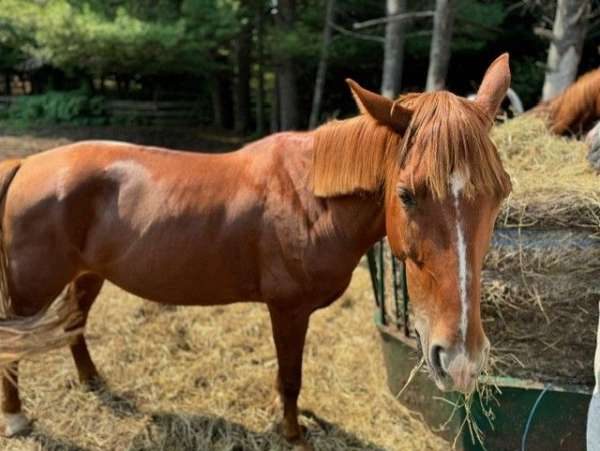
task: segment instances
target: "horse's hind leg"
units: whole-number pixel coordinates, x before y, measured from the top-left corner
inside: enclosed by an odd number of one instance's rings
[[[68,289],[70,295],[76,298],[81,314],[81,320],[67,329],[85,328],[89,312],[103,284],[103,279],[95,274],[88,273],[78,277],[70,284]],[[77,370],[80,383],[91,387],[100,381],[100,376],[91,358],[84,335],[84,330],[82,333],[76,337],[75,341],[70,347],[71,351]]]
[[[25,432],[29,430],[29,422],[26,417],[22,414],[21,407],[21,401],[19,396],[18,381],[18,362],[14,362],[8,366],[2,374],[2,403],[1,407],[5,423],[4,435],[10,437]]]
[[[18,371],[19,362],[16,361],[6,366],[0,373],[2,396],[1,410],[4,421],[4,430],[0,430],[0,434],[9,437],[29,432],[30,428],[30,423],[22,411],[22,404],[20,399],[18,383],[19,378]],[[20,296],[15,293],[12,297],[12,305],[18,317],[35,315],[41,309],[45,303],[46,297],[51,300],[57,296],[45,294],[41,296],[32,296],[32,298],[42,299],[38,305],[27,301],[28,297]],[[58,292],[59,288],[53,288],[54,292]],[[40,286],[33,283],[32,286]]]

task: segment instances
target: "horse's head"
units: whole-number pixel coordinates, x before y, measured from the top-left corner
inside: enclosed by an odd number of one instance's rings
[[[439,388],[446,390],[455,389],[465,392],[471,391],[488,355],[489,342],[485,335],[480,318],[480,273],[502,199],[510,192],[510,180],[503,168],[495,147],[488,136],[493,119],[510,83],[508,55],[503,55],[492,64],[486,73],[475,100],[471,102],[447,92],[409,94],[393,102],[350,82],[353,93],[362,111],[402,136],[400,147],[394,155],[394,164],[388,164],[385,179],[386,232],[393,253],[406,262],[409,292],[416,319],[415,324],[426,360]]]

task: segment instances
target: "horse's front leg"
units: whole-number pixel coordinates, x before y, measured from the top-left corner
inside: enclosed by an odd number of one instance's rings
[[[65,329],[68,331],[75,329],[82,328],[82,333],[76,337],[74,342],[70,346],[72,355],[75,363],[79,378],[79,382],[83,385],[89,388],[94,388],[100,386],[102,381],[90,355],[83,331],[87,323],[88,315],[93,303],[97,297],[103,284],[103,279],[94,274],[88,273],[79,277],[70,284],[67,295],[73,297],[72,301],[77,303],[81,316],[81,320]]]
[[[295,311],[291,312],[283,308],[269,306],[273,331],[273,335],[277,353],[278,363],[277,387],[283,404],[283,412],[282,433],[287,440],[300,445],[305,449],[312,449],[304,439],[298,420],[298,411],[297,402],[301,386],[303,351],[310,313]]]

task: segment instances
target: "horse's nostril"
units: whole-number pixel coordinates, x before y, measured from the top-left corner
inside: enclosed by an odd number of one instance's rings
[[[431,350],[431,364],[434,370],[442,376],[446,375],[444,369],[442,365],[442,356],[444,352],[444,348],[440,345],[432,345]]]

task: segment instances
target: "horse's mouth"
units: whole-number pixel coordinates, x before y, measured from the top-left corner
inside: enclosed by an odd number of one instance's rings
[[[420,359],[424,359],[430,374],[431,378],[439,389],[443,391],[450,391],[452,383],[450,378],[448,374],[442,369],[441,365],[438,365],[439,370],[433,365],[428,356],[423,350],[424,346],[426,348],[428,347],[423,345],[421,337],[418,331],[415,329],[416,340],[417,348],[417,352],[420,358]]]

